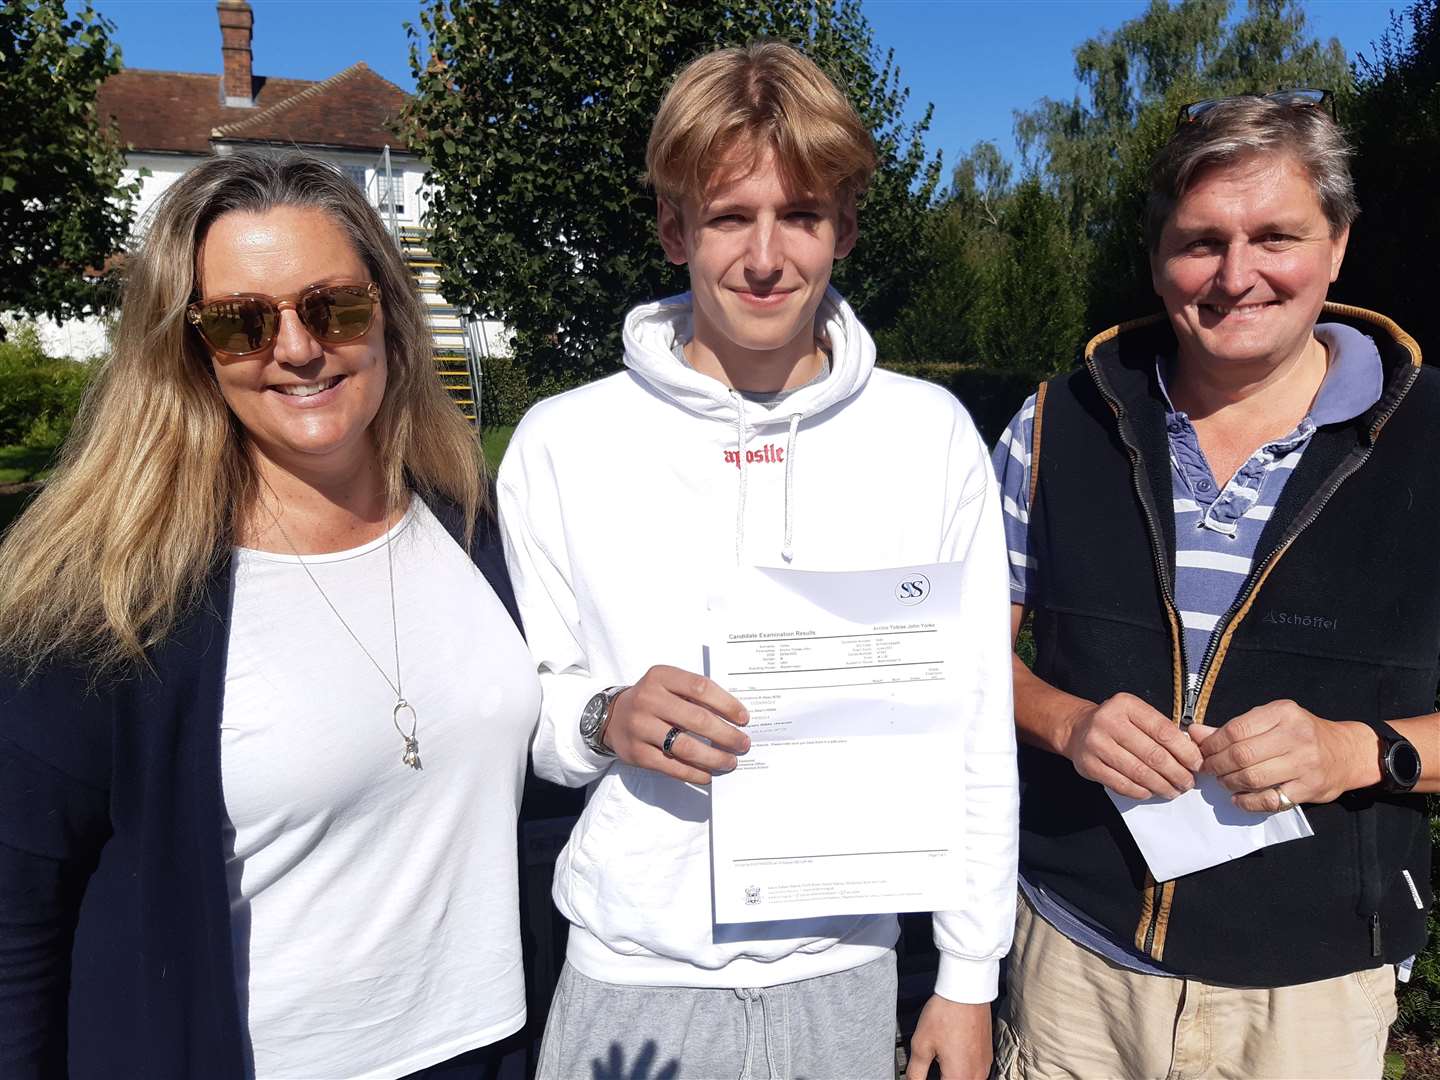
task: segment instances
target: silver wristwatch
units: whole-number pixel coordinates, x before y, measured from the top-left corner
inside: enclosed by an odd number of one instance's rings
[[[579,720],[579,729],[583,740],[588,748],[596,754],[607,757],[615,756],[614,751],[604,743],[604,735],[615,699],[630,686],[620,685],[610,687],[593,695],[584,707]]]

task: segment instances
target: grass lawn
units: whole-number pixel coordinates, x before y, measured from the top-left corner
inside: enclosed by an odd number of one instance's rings
[[[2,446],[0,450],[0,486],[19,484],[46,479],[56,448],[36,448],[21,446]],[[484,457],[492,473],[499,465],[514,429],[513,425],[484,428],[481,434]],[[0,531],[7,527],[23,508],[33,491],[0,493]]]
[[[10,485],[25,485],[32,481],[43,479],[48,473],[55,451],[55,447],[0,446],[0,488]],[[34,493],[33,488],[25,487],[20,489],[0,490],[0,531],[4,530],[22,510]]]
[[[39,479],[43,479],[48,470],[55,452],[56,447],[2,446],[0,450],[0,485],[13,484]]]
[[[45,479],[55,452],[55,447],[0,446],[0,485],[12,484]],[[514,426],[495,426],[482,429],[481,438],[485,460],[492,470],[498,466],[514,430]]]
[[[481,433],[481,437],[484,459],[492,474],[498,467],[514,430],[514,425],[509,426],[495,426],[484,428]]]

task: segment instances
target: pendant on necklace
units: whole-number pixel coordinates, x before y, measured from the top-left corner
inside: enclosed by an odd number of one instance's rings
[[[402,755],[402,763],[416,771],[423,770],[419,752],[419,743],[416,734],[418,719],[414,710],[404,698],[398,699],[392,713],[392,722],[404,741],[404,749]],[[410,729],[408,734],[400,722],[401,711],[408,712],[410,719]]]

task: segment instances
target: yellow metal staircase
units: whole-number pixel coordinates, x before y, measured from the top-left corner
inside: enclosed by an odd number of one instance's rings
[[[473,335],[460,312],[440,295],[439,264],[427,248],[428,230],[420,227],[400,225],[396,230],[396,238],[425,305],[434,340],[434,359],[438,376],[457,406],[472,423],[477,423],[480,410],[480,359],[471,341]]]

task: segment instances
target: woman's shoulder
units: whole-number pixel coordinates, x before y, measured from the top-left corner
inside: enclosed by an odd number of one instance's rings
[[[444,494],[431,492],[420,496],[421,501],[449,536],[474,559],[479,552],[492,547],[498,551],[500,547],[500,535],[495,512],[494,486],[492,481],[483,502],[472,516],[468,516],[464,507]],[[471,541],[466,541],[467,531]]]
[[[464,507],[440,495],[428,495],[422,499],[431,514],[480,571],[518,628],[520,621],[502,545],[501,535],[495,511],[495,494],[492,482],[485,501],[472,518],[467,519]],[[469,543],[465,541],[467,520],[471,527]]]

